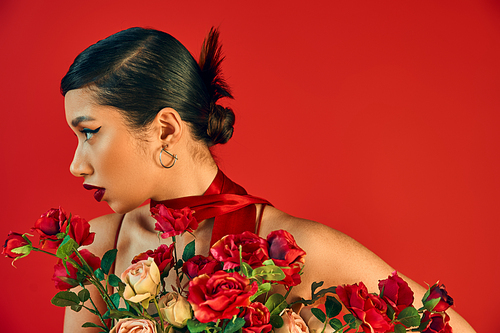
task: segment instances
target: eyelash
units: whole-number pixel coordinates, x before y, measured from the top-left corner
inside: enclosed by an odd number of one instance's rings
[[[94,134],[98,133],[101,128],[102,127],[98,127],[98,128],[93,130],[86,128],[83,129],[79,132],[83,133],[86,139],[85,141],[87,141],[91,139]]]

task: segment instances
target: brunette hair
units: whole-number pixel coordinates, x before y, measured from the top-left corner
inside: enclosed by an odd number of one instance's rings
[[[183,121],[188,122],[195,138],[204,142],[209,146],[227,142],[232,136],[235,117],[231,109],[217,104],[218,100],[224,97],[233,98],[229,88],[223,78],[220,65],[223,59],[219,42],[219,32],[216,28],[211,29],[202,46],[198,64],[190,53],[177,39],[166,33],[157,30],[135,27],[118,32],[90,46],[78,55],[61,81],[60,91],[64,95],[71,90],[81,88],[90,88],[95,94],[97,103],[118,108],[132,128],[140,129],[151,123],[159,111],[166,107],[171,107],[179,113]]]

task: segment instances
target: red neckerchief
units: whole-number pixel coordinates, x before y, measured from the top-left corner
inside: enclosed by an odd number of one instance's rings
[[[199,221],[214,217],[214,225],[210,244],[212,245],[224,236],[230,234],[237,234],[246,231],[256,232],[256,211],[255,204],[272,205],[267,200],[247,194],[245,189],[232,181],[219,169],[218,173],[212,183],[207,190],[202,196],[191,196],[158,202],[151,200],[150,207],[160,204],[172,209],[181,209],[185,207],[190,207],[194,212],[194,216]]]

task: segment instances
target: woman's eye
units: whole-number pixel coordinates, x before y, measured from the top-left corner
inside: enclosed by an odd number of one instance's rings
[[[99,127],[93,130],[86,128],[84,128],[80,131],[85,135],[86,141],[87,141],[92,138],[92,136],[98,132],[100,132],[99,131],[101,127]]]

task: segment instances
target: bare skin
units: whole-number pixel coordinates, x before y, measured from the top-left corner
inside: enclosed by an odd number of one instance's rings
[[[187,126],[174,109],[162,109],[147,131],[137,136],[124,121],[120,113],[113,108],[94,104],[91,93],[83,89],[69,91],[65,98],[67,122],[80,139],[70,171],[76,176],[84,177],[85,183],[106,188],[106,192],[103,198],[117,213],[103,216],[91,221],[92,231],[97,233],[95,242],[87,248],[100,257],[108,250],[113,248],[120,220],[125,213],[118,239],[118,254],[115,271],[118,276],[129,266],[133,257],[138,254],[157,247],[162,243],[169,244],[169,240],[159,240],[154,227],[155,220],[150,216],[149,205],[137,207],[149,198],[159,201],[190,195],[202,195],[209,186],[217,173],[217,167],[207,147],[193,139]],[[293,217],[270,206],[264,207],[258,205],[258,213],[263,212],[259,235],[265,238],[272,230],[283,229],[291,233],[307,254],[305,267],[301,285],[293,288],[289,300],[310,296],[310,284],[315,281],[324,281],[326,286],[356,283],[363,280],[370,292],[376,292],[378,281],[386,278],[395,270],[382,260],[356,241],[342,233],[319,223]],[[80,328],[83,323],[89,321],[99,323],[95,316],[85,311],[77,313],[67,309],[65,319],[64,332],[95,332],[89,328]],[[197,254],[208,255],[213,220],[201,221],[195,233]],[[161,147],[168,146],[168,150],[180,157],[173,169],[164,169],[159,163],[158,158]],[[453,310],[448,310],[454,332],[475,332],[465,320]],[[414,292],[417,305],[426,289],[403,276]],[[192,240],[193,236],[187,234],[177,238],[179,250]],[[78,117],[93,118],[74,127],[71,122]],[[100,127],[99,133],[91,135],[82,132],[83,128],[95,129]],[[105,312],[105,304],[101,301],[97,301],[101,311]],[[94,299],[100,298],[92,292]],[[175,284],[169,279],[168,284]]]

